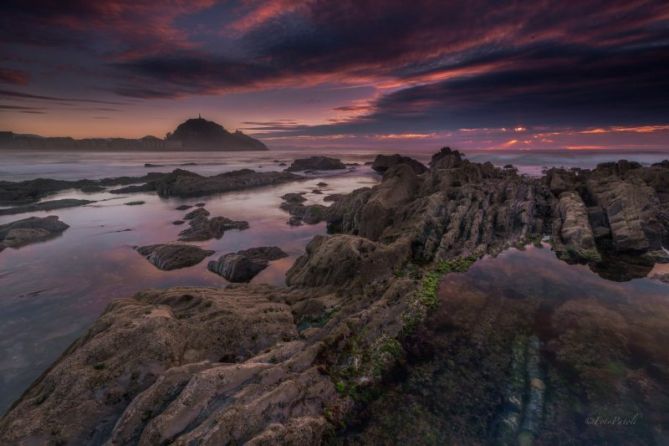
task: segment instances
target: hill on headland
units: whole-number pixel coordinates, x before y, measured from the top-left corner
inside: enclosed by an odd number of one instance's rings
[[[174,132],[167,135],[166,140],[170,143],[180,143],[182,147],[206,149],[239,150],[267,150],[266,146],[258,140],[246,135],[240,131],[233,133],[228,132],[225,128],[215,122],[198,117],[194,119],[189,119],[178,126]]]
[[[223,151],[243,151],[268,150],[264,143],[239,131],[229,132],[222,126],[215,122],[198,117],[193,119],[189,119],[182,123],[172,132],[168,133],[165,139],[161,139],[154,136],[147,136],[138,139],[118,138],[94,138],[76,139],[69,137],[43,137],[35,135],[26,135],[5,131],[0,133],[0,149],[70,150],[100,151],[147,150],[171,151],[190,150]]]

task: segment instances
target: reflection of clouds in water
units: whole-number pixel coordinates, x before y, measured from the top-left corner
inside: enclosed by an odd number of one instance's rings
[[[615,282],[604,279],[594,273],[585,265],[570,265],[559,260],[549,248],[538,248],[529,245],[523,250],[509,249],[495,258],[487,257],[476,263],[465,273],[446,275],[443,284],[445,291],[450,286],[459,286],[465,284],[488,295],[502,294],[528,298],[554,299],[561,301],[572,299],[593,298],[612,304],[626,306],[638,312],[647,306],[651,307],[660,304],[669,312],[669,286],[647,278],[637,279],[626,282]]]
[[[341,176],[315,177],[303,181],[193,199],[163,199],[153,194],[142,193],[119,196],[106,192],[87,194],[77,191],[65,191],[49,196],[48,200],[63,198],[81,198],[99,200],[95,206],[69,208],[47,213],[35,213],[0,217],[0,224],[31,216],[57,215],[70,226],[59,238],[17,250],[7,249],[0,254],[0,375],[0,412],[19,395],[71,342],[85,330],[113,299],[131,296],[141,289],[177,286],[226,286],[226,280],[207,270],[207,262],[227,253],[262,245],[279,246],[290,256],[273,262],[251,282],[283,286],[285,273],[315,234],[325,234],[325,223],[292,227],[287,224],[289,215],[279,208],[282,195],[289,192],[314,189],[319,181],[328,182],[328,193],[345,193],[357,188],[374,184],[376,176],[367,168],[361,170],[360,174],[350,173]],[[204,202],[211,215],[249,221],[250,229],[227,231],[221,239],[192,243],[217,252],[196,266],[171,271],[160,271],[134,250],[134,246],[176,241],[179,233],[187,225],[175,226],[171,222],[181,218],[189,211],[177,211],[176,206]],[[121,198],[146,201],[142,206],[130,207],[122,205]],[[321,201],[325,194],[308,197],[315,202]],[[133,173],[116,171],[113,176]],[[117,232],[128,228],[132,231]]]

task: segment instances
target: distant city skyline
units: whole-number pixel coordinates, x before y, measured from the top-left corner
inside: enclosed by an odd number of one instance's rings
[[[580,150],[615,149],[646,150],[669,149],[669,3],[662,1],[503,2],[481,1],[320,1],[256,0],[172,2],[165,4],[139,1],[73,2],[8,1],[0,6],[3,40],[0,44],[0,130],[48,136],[139,138],[150,134],[161,138],[184,119],[199,116],[259,138],[271,148],[306,147],[434,147],[447,144],[461,149],[557,149]]]

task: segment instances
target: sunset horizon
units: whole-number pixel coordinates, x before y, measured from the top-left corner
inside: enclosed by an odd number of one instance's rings
[[[669,445],[669,0],[496,1],[490,0],[62,0],[5,0],[0,7],[0,446],[220,446],[428,446]]]
[[[260,1],[217,2],[205,0],[193,3],[139,4],[120,1],[96,3],[74,2],[63,8],[32,2],[10,2],[3,6],[2,26],[7,32],[0,62],[0,130],[48,136],[139,138],[148,135],[162,137],[187,117],[200,113],[232,130],[238,129],[280,148],[327,144],[333,147],[394,147],[413,142],[455,146],[464,149],[556,149],[574,147],[653,150],[669,147],[669,72],[665,25],[669,12],[665,2],[585,2],[578,7],[470,2],[466,9],[455,3],[439,6],[433,2],[352,3]]]

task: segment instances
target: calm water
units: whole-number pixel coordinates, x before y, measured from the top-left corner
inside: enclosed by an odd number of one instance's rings
[[[445,275],[439,288],[440,306],[406,342],[406,362],[384,393],[362,416],[361,426],[346,434],[355,440],[350,444],[532,444],[528,439],[538,437],[534,444],[585,444],[590,445],[669,444],[667,410],[669,399],[669,285],[645,278],[622,283],[606,281],[583,265],[569,265],[560,261],[549,248],[528,247],[524,250],[510,249],[495,257],[486,257],[476,263],[466,272]],[[518,429],[506,429],[502,422],[518,414]],[[633,419],[631,424],[615,423],[615,419]],[[541,398],[531,400],[537,389],[541,389]],[[536,360],[537,368],[530,364],[530,354]]]
[[[346,172],[313,176],[306,181],[190,200],[162,199],[152,194],[113,195],[106,192],[87,194],[76,191],[64,191],[46,199],[83,198],[98,201],[92,205],[43,213],[34,213],[0,217],[0,224],[32,216],[57,215],[70,226],[61,237],[15,250],[6,248],[0,255],[0,414],[61,354],[61,352],[92,323],[112,299],[129,296],[141,289],[177,285],[224,286],[224,279],[206,270],[206,260],[196,266],[168,272],[158,270],[133,250],[133,246],[174,241],[183,227],[170,224],[188,212],[175,210],[176,206],[203,201],[212,215],[250,222],[250,229],[243,231],[229,231],[220,239],[198,244],[216,251],[212,259],[229,252],[261,245],[278,245],[291,256],[272,263],[267,269],[254,278],[253,282],[283,285],[285,273],[314,235],[325,233],[324,224],[296,227],[287,226],[288,215],[279,209],[280,196],[288,192],[307,191],[308,203],[320,203],[326,194],[348,192],[354,189],[375,184],[379,178],[364,163],[373,159],[378,150],[330,152],[347,163],[359,163]],[[277,161],[289,163],[292,159],[311,155],[316,152],[301,150],[246,153],[144,153],[0,152],[0,180],[16,181],[40,177],[72,180],[86,178],[93,179],[126,175],[139,176],[150,172],[169,171],[178,167],[204,174],[214,174],[242,168],[250,168],[261,171],[284,169]],[[498,165],[513,163],[524,173],[538,174],[543,166],[581,164],[589,168],[598,162],[624,157],[650,163],[667,157],[662,154],[581,154],[579,159],[570,154],[486,153],[469,153],[470,158],[477,161],[490,161]],[[328,183],[321,196],[310,192],[321,180]],[[412,155],[427,163],[431,152],[420,152]],[[139,206],[124,206],[130,200],[144,200],[146,204]],[[159,164],[161,167],[144,167],[145,163]]]
[[[62,351],[92,323],[112,299],[130,296],[140,290],[153,287],[184,286],[223,286],[228,282],[206,269],[207,259],[195,266],[172,271],[160,271],[133,250],[134,246],[175,241],[186,225],[176,226],[171,223],[189,212],[175,210],[179,205],[204,202],[211,215],[249,221],[250,229],[242,231],[228,231],[221,239],[194,243],[215,251],[212,260],[226,253],[257,246],[275,245],[287,252],[289,257],[275,261],[251,282],[284,285],[285,273],[314,235],[325,233],[325,223],[292,227],[287,224],[288,214],[280,209],[281,197],[284,193],[306,191],[307,204],[320,203],[327,194],[351,192],[355,188],[375,185],[379,178],[366,166],[359,166],[344,173],[317,175],[303,181],[189,200],[160,198],[154,194],[135,194],[120,196],[104,192],[92,194],[68,191],[49,196],[47,200],[63,198],[82,198],[98,201],[89,206],[0,217],[0,224],[32,216],[57,215],[70,226],[59,238],[17,249],[5,249],[0,256],[0,412],[4,411],[13,400],[60,355]],[[18,179],[39,176],[68,179],[129,175],[142,175],[148,171],[166,171],[193,158],[169,154],[169,158],[154,154],[147,158],[134,156],[102,154],[80,159],[81,155],[68,154],[60,159],[36,158],[32,155],[15,157],[2,165],[5,170],[9,164],[14,166],[11,174],[3,173],[2,178]],[[276,153],[208,157],[206,164],[184,168],[210,174],[246,167],[262,170],[277,169]],[[169,168],[144,168],[144,162],[170,164]],[[138,206],[125,206],[126,201],[144,200],[146,204]],[[311,193],[316,187],[323,191],[322,195]],[[315,186],[322,181],[329,183],[325,188]]]

